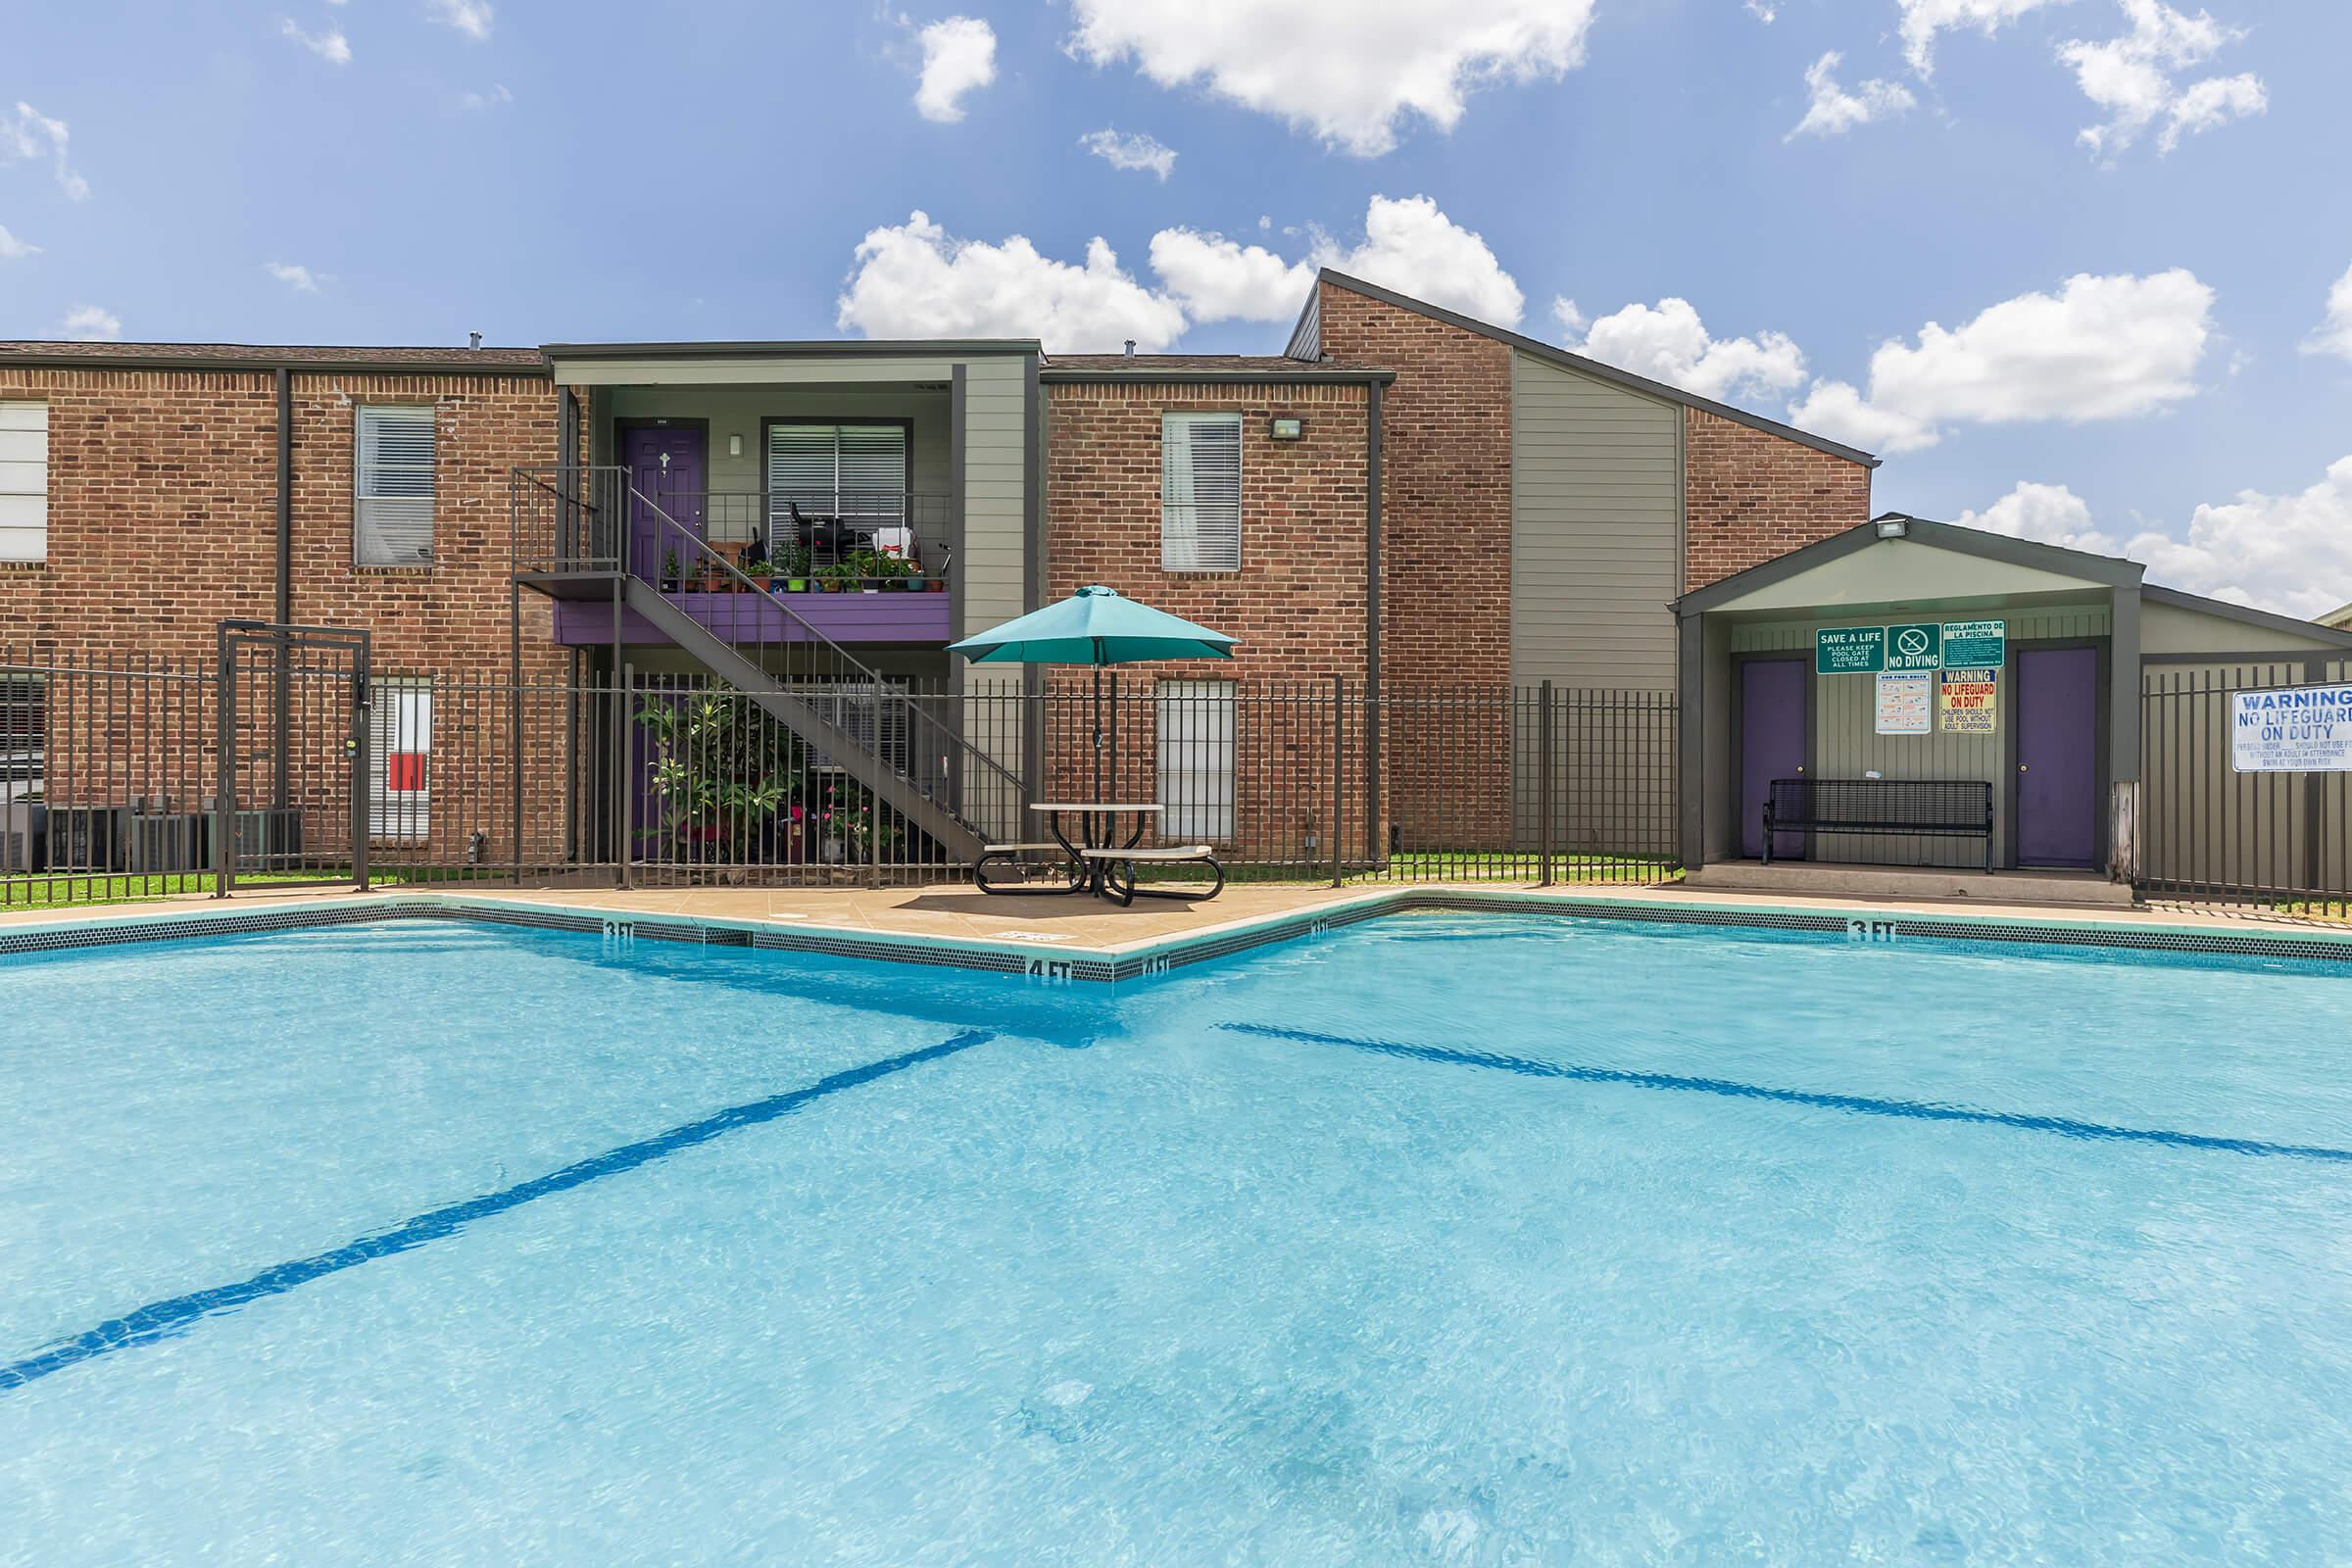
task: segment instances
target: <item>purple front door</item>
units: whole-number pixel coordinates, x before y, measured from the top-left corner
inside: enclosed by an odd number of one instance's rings
[[[2022,865],[2089,867],[2098,863],[2098,707],[2099,654],[2094,648],[2019,651],[2016,662],[2017,699],[2016,859]]]
[[[1761,815],[1773,779],[1802,777],[1807,765],[1806,696],[1811,670],[1807,660],[1751,660],[1740,665],[1740,790],[1738,804],[1740,853],[1747,858],[1761,858],[1763,837]],[[1775,833],[1774,858],[1802,858],[1805,839],[1801,833]]]
[[[697,426],[663,425],[630,425],[621,430],[621,460],[632,475],[632,488],[638,493],[629,499],[629,570],[640,578],[659,582],[665,558],[674,550],[685,571],[697,570],[692,549],[662,522],[664,515],[699,537],[702,532],[705,489],[705,431]]]

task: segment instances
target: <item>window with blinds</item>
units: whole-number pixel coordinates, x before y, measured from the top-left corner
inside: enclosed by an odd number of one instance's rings
[[[1163,415],[1162,470],[1162,566],[1166,570],[1194,572],[1236,571],[1241,565],[1241,466],[1242,422],[1239,414],[1170,414]]]
[[[435,410],[429,405],[363,405],[358,411],[356,462],[355,559],[360,565],[415,565],[431,564],[434,494]]]
[[[767,428],[766,474],[772,515],[789,517],[787,503],[797,504],[804,515],[831,515],[895,525],[905,521],[907,489],[908,432],[904,424],[776,423]]]
[[[0,562],[43,562],[46,558],[47,452],[48,423],[46,404],[37,402],[0,402]]]
[[[1236,720],[1235,683],[1228,681],[1163,681],[1158,684],[1156,710],[1158,802],[1164,807],[1157,827],[1163,843],[1229,842],[1235,833]]]

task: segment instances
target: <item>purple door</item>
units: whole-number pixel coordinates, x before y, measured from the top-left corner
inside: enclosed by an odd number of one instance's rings
[[[1807,765],[1806,698],[1810,667],[1805,659],[1748,661],[1740,666],[1740,843],[1741,856],[1759,858],[1762,853],[1762,811],[1772,780],[1803,776]],[[1774,858],[1802,858],[1805,839],[1801,833],[1781,832],[1775,834]]]
[[[631,473],[634,494],[629,501],[629,567],[634,576],[659,582],[665,557],[674,549],[685,571],[695,571],[694,553],[663,521],[664,516],[699,537],[702,531],[705,490],[705,433],[699,426],[632,425],[621,430],[621,461]]]
[[[2098,650],[2091,648],[2020,651],[2017,657],[2017,861],[2022,865],[2093,867],[2098,857]]]

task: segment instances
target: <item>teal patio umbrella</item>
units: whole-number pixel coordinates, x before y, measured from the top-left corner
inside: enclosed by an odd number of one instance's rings
[[[1097,795],[1101,795],[1103,737],[1102,721],[1102,670],[1104,665],[1189,658],[1228,659],[1238,640],[1122,596],[1107,586],[1089,585],[1064,600],[948,646],[975,662],[1085,664],[1094,667],[1093,731]]]

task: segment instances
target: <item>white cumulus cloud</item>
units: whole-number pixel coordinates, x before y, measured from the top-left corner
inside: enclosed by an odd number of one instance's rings
[[[113,313],[93,305],[76,305],[67,313],[60,329],[60,337],[74,341],[101,341],[119,339],[122,332],[122,321]]]
[[[428,0],[428,14],[436,21],[477,40],[487,40],[492,29],[493,7],[484,0]]]
[[[2301,346],[2304,352],[2333,354],[2352,360],[2352,268],[2348,268],[2344,274],[2335,281],[2328,295],[2325,318]]]
[[[1107,127],[1082,135],[1080,142],[1090,153],[1108,162],[1113,168],[1123,171],[1149,171],[1164,182],[1169,177],[1178,155],[1175,151],[1146,133],[1124,134]]]
[[[1584,336],[1591,323],[1590,318],[1572,298],[1563,295],[1554,297],[1550,307],[1550,314],[1559,330],[1562,341],[1573,345]]]
[[[1933,55],[1937,33],[1972,28],[1990,38],[2002,25],[2060,0],[1898,0],[1901,15],[1898,31],[1907,61],[1922,77],[1933,74]]]
[[[2194,394],[2194,375],[2212,335],[2213,290],[2183,269],[2144,276],[2077,274],[2053,294],[2032,292],[1989,307],[1955,329],[1928,322],[1914,344],[1886,341],[1872,355],[1867,395],[1843,381],[1820,380],[1790,411],[1790,420],[1808,429],[1889,453],[1935,445],[1944,421],[1999,423],[2033,420],[2082,422],[2149,414]]]
[[[2093,527],[2089,505],[2065,485],[2022,481],[1983,511],[1967,511],[1954,520],[1961,525],[1982,529],[2011,537],[2088,551],[2095,554],[2122,555],[2121,542]]]
[[[1073,352],[1116,350],[1129,337],[1148,351],[1163,350],[1180,336],[1186,323],[1180,303],[1140,283],[1120,268],[1112,248],[1099,236],[1090,242],[1083,266],[1045,258],[1025,236],[1012,235],[1000,244],[955,238],[919,210],[904,223],[869,230],[856,250],[851,277],[837,304],[838,324],[876,337],[1037,336],[1051,349]]]
[[[1697,310],[1686,299],[1668,296],[1653,306],[1635,303],[1592,321],[1580,349],[1589,357],[1711,399],[1726,400],[1744,394],[1784,393],[1801,384],[1805,374],[1804,355],[1788,335],[1768,330],[1751,337],[1716,338],[1709,333]]]
[[[1376,195],[1368,203],[1364,241],[1345,249],[1320,236],[1312,257],[1316,263],[1509,328],[1517,326],[1524,313],[1525,295],[1481,235],[1451,220],[1430,197],[1390,198]]]
[[[1833,50],[1825,53],[1804,73],[1810,98],[1806,114],[1784,139],[1792,140],[1801,135],[1838,135],[1862,124],[1908,111],[1917,104],[1914,96],[1903,84],[1876,78],[1863,81],[1857,91],[1847,92],[1832,74],[1842,60],[1841,53]]]
[[[272,261],[263,264],[263,270],[268,275],[299,292],[316,294],[320,292],[320,286],[325,276],[303,265]]]
[[[1363,239],[1351,245],[1315,230],[1304,258],[1293,263],[1266,247],[1181,228],[1163,230],[1152,240],[1153,269],[1200,321],[1230,318],[1284,320],[1297,314],[1317,269],[1325,267],[1505,326],[1517,326],[1525,310],[1525,296],[1482,236],[1453,221],[1427,196],[1392,198],[1376,195],[1368,201]]]
[[[76,202],[86,200],[91,192],[87,180],[73,168],[70,159],[70,131],[65,122],[42,115],[26,102],[17,102],[14,119],[0,119],[0,165],[47,159],[51,163],[55,180],[68,199]]]
[[[2159,151],[2169,154],[2184,133],[2200,132],[2267,109],[2267,93],[2260,78],[2250,74],[2205,78],[2184,86],[2176,80],[2179,73],[2203,64],[2225,45],[2243,35],[2201,11],[2190,17],[2156,0],[2119,0],[2132,30],[2106,41],[2072,40],[2059,46],[2059,58],[2075,72],[2081,90],[2109,117],[2105,123],[2082,129],[2078,138],[2094,153],[2119,152],[2159,122]]]
[[[2228,502],[2199,504],[2180,532],[2145,526],[2127,536],[2095,526],[2089,506],[2064,486],[2025,482],[1982,511],[1965,513],[1957,521],[2018,537],[2135,560],[2147,565],[2149,581],[2241,604],[2308,617],[2323,614],[2352,600],[2352,455],[2331,464],[2319,481],[2296,493],[2273,494],[2247,488]]]
[[[347,38],[339,28],[330,27],[319,33],[312,33],[290,19],[281,20],[281,34],[331,64],[346,65],[352,61],[353,54]]]
[[[998,243],[956,238],[920,211],[903,224],[876,227],[858,245],[838,313],[840,325],[882,337],[973,335],[1037,336],[1053,351],[1112,350],[1131,337],[1147,352],[1168,348],[1193,323],[1228,319],[1287,321],[1298,312],[1318,269],[1326,266],[1494,322],[1515,326],[1524,311],[1524,296],[1480,236],[1454,223],[1427,197],[1374,197],[1367,206],[1364,236],[1351,246],[1314,230],[1306,255],[1295,261],[1266,246],[1182,226],[1163,229],[1152,236],[1149,256],[1159,288],[1150,287],[1120,268],[1108,242],[1095,237],[1082,266],[1047,257],[1018,234]]]
[[[1148,78],[1167,88],[1197,84],[1249,108],[1280,118],[1353,155],[1375,156],[1392,149],[1407,115],[1446,131],[1460,120],[1469,92],[1491,83],[1555,77],[1582,64],[1594,0],[1288,0],[1278,5],[1230,0],[1072,0],[1077,24],[1067,45],[1073,56],[1102,68],[1131,60]]]
[[[19,239],[4,226],[0,224],[0,260],[15,260],[40,253],[40,247]]]
[[[1234,319],[1264,321],[1288,320],[1299,312],[1317,270],[1312,261],[1290,262],[1265,247],[1180,227],[1161,230],[1152,237],[1150,250],[1152,268],[1169,293],[1182,302],[1192,321]]]
[[[963,96],[993,83],[996,77],[996,34],[985,20],[956,16],[932,23],[921,28],[916,37],[921,51],[920,76],[913,101],[922,119],[951,124],[964,119]]]

